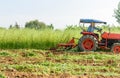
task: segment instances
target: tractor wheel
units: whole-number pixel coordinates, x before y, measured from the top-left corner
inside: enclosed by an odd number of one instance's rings
[[[90,35],[86,35],[82,36],[79,40],[78,45],[78,50],[81,51],[95,51],[96,50],[98,46],[98,42],[96,38],[94,36]]]
[[[112,47],[111,51],[115,53],[120,53],[120,43],[114,43]]]

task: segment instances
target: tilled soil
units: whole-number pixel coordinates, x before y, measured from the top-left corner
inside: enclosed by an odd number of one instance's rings
[[[28,55],[26,51],[22,50],[8,50],[6,51],[11,54],[11,55],[9,55],[4,56],[0,56],[0,64],[3,65],[1,64],[8,66],[6,65],[20,65],[24,63],[29,64],[35,65],[39,63],[40,62],[49,61],[55,63],[60,63],[69,62],[69,61],[75,64],[87,66],[98,66],[111,65],[116,62],[114,61],[116,60],[110,59],[106,60],[102,60],[97,62],[96,61],[93,57],[93,59],[83,59],[81,60],[73,59],[70,61],[69,59],[63,58],[58,59],[54,58],[54,56],[58,56],[59,57],[61,55],[69,55],[73,56],[78,55],[76,56],[81,55],[86,55],[95,54],[99,54],[114,55],[113,53],[109,52],[94,52],[96,53],[92,52],[52,52],[50,51],[44,52],[37,50],[33,50],[31,51],[38,54],[35,55],[30,52]],[[119,76],[114,76],[110,75],[110,76],[105,75],[107,76],[100,74],[101,75],[87,74],[87,73],[75,75],[71,74],[65,73],[64,72],[60,74],[53,73],[47,74],[39,74],[39,72],[25,71],[18,70],[13,68],[9,68],[9,66],[8,67],[8,68],[4,66],[0,67],[0,72],[4,74],[3,75],[7,78],[120,78]],[[119,61],[117,65],[116,65],[119,70],[120,66]],[[106,70],[100,70],[99,73],[100,71],[102,72],[106,72]],[[75,69],[73,70],[79,71],[79,69]],[[0,52],[3,52],[3,50],[1,50]],[[13,55],[17,55],[15,56],[10,56]],[[4,50],[5,52],[6,50]]]
[[[47,75],[38,75],[30,73],[22,72],[5,72],[6,77],[9,78],[120,78],[119,76],[106,76],[100,75],[96,76],[98,75],[94,76],[95,75],[91,76],[93,75],[71,75],[64,73],[65,74],[53,75],[55,74]]]

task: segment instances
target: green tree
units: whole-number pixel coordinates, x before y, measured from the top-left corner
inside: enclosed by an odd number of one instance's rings
[[[115,9],[114,14],[115,12],[115,18],[116,18],[118,23],[120,23],[120,2],[118,3],[118,7],[119,8]]]
[[[20,24],[19,26],[17,22],[16,22],[14,27],[18,29],[20,28]]]
[[[38,29],[45,29],[46,28],[46,24],[42,22],[40,22],[37,20],[32,20],[34,21],[30,21],[25,24],[25,28]]]
[[[14,29],[12,28],[19,29],[20,29],[20,26],[16,21],[15,25],[11,25],[10,24],[9,29]]]
[[[14,26],[10,25],[9,28],[10,29]]]
[[[48,29],[52,29],[53,31],[54,27],[53,24],[51,24],[47,26]]]

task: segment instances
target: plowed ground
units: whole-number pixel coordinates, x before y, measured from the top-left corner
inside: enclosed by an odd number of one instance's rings
[[[120,55],[118,54],[114,54],[111,52],[56,52],[37,50],[26,50],[23,49],[19,50],[1,50],[0,53],[0,78],[4,77],[9,78],[120,78]]]

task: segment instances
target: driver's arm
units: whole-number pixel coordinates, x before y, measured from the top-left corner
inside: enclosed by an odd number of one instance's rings
[[[93,28],[99,31],[102,29],[100,28],[95,27]]]

